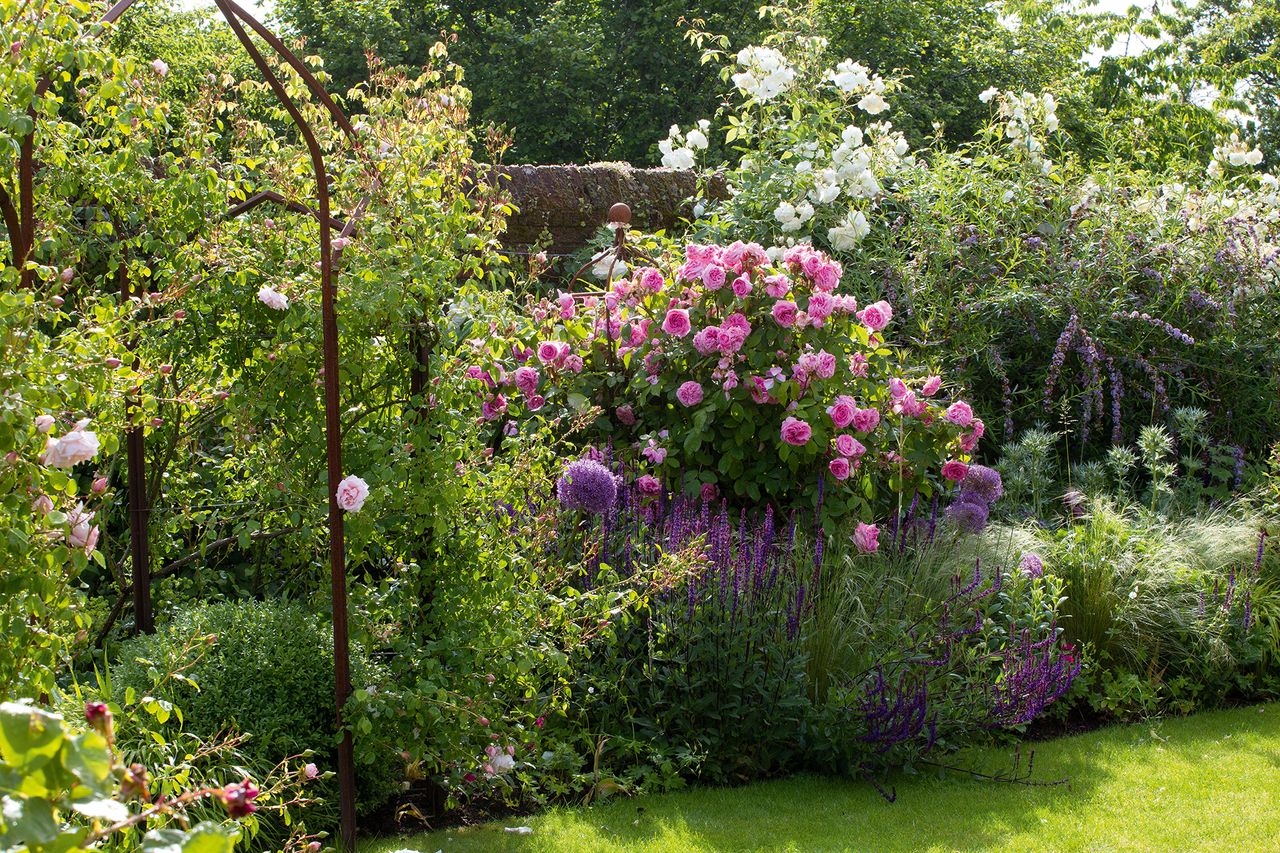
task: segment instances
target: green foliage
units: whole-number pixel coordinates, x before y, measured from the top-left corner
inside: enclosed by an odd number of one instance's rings
[[[266,770],[287,759],[313,753],[330,769],[334,764],[334,677],[331,627],[303,605],[278,602],[229,601],[210,605],[186,604],[157,634],[135,638],[121,645],[111,676],[115,694],[167,702],[182,709],[179,729],[211,742],[226,731],[250,736],[238,748],[252,767]],[[395,790],[400,780],[400,769],[374,750],[359,749],[358,760],[361,810],[368,811],[380,806]],[[382,685],[384,673],[357,645],[352,648],[352,683],[364,692]],[[312,826],[325,829],[334,812],[312,814]],[[336,803],[332,784],[322,784],[318,794]],[[192,663],[193,639],[209,643]],[[179,672],[182,678],[160,680],[159,674]]]
[[[0,825],[0,848],[9,853],[80,853],[97,848],[102,841],[150,819],[164,819],[210,791],[184,792],[165,805],[145,806],[137,812],[129,804],[146,788],[145,773],[116,763],[109,712],[100,726],[75,733],[60,716],[26,703],[6,702],[0,705],[0,795],[3,806],[3,821]],[[178,825],[151,831],[139,849],[147,853],[232,853],[240,833],[236,825],[204,820],[193,827]]]

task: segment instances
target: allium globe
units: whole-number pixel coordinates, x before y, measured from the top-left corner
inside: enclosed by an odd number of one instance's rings
[[[962,494],[978,496],[985,503],[992,504],[998,501],[1003,495],[1003,489],[1002,478],[998,471],[987,466],[971,464],[960,486]]]
[[[962,495],[961,499],[952,504],[946,511],[947,517],[956,524],[957,528],[966,533],[975,534],[982,532],[986,527],[989,517],[989,507],[979,499]]]
[[[1036,552],[1027,552],[1021,556],[1018,569],[1025,575],[1032,578],[1038,578],[1043,576],[1044,570],[1042,558]]]
[[[557,483],[557,496],[562,506],[567,509],[578,509],[595,514],[604,514],[612,508],[617,498],[617,484],[614,476],[602,463],[589,459],[581,459],[570,463]]]

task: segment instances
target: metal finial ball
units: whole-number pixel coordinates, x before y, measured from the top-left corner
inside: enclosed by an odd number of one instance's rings
[[[608,221],[613,223],[628,224],[631,222],[632,216],[631,210],[627,204],[623,203],[616,203],[610,207],[608,215]]]

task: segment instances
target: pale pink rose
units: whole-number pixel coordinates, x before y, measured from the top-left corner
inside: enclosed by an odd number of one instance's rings
[[[860,552],[866,554],[875,553],[878,549],[878,528],[871,524],[859,523],[856,527],[853,537],[855,545]]]
[[[647,458],[653,465],[660,465],[664,462],[668,452],[667,449],[657,445],[652,442],[642,450],[641,454]]]
[[[82,421],[76,424],[75,428],[60,438],[49,437],[46,444],[44,459],[46,465],[59,468],[71,468],[96,456],[101,445],[95,433],[84,429],[88,425],[88,421]]]
[[[850,464],[848,459],[842,456],[834,457],[829,463],[828,466],[830,472],[837,480],[842,481],[846,480],[850,474]]]
[[[725,283],[727,276],[725,269],[722,267],[713,265],[706,268],[702,273],[701,279],[708,289],[714,291],[720,289]]]
[[[584,368],[584,364],[583,359],[574,353],[573,355],[567,355],[563,360],[564,368],[575,374],[581,373]],[[564,349],[562,351],[567,352],[567,345],[563,345]]]
[[[868,408],[866,409],[860,409],[854,414],[852,422],[855,429],[863,433],[871,433],[878,425],[881,418],[879,410],[874,408]]]
[[[349,475],[340,482],[336,493],[337,501],[340,508],[347,512],[356,512],[360,511],[369,495],[369,488],[367,483],[361,478],[355,475]]]
[[[940,389],[942,380],[940,376],[934,375],[928,377],[921,391],[922,396],[927,397],[931,397],[937,393]]]
[[[151,63],[151,68],[156,75],[162,78],[167,77],[169,71],[169,67],[166,62],[158,58]]]
[[[949,406],[945,415],[946,420],[956,425],[963,427],[967,427],[973,422],[974,418],[972,408],[966,403],[962,401],[958,401]]]
[[[849,457],[862,456],[865,452],[865,448],[857,439],[850,435],[846,434],[841,434],[836,439],[836,446],[837,452],[843,456]]]
[[[827,411],[837,429],[843,429],[852,423],[858,410],[854,399],[846,395],[842,395],[837,397]]]
[[[780,432],[781,439],[786,443],[795,446],[802,446],[808,443],[812,436],[812,427],[804,421],[794,417],[787,417],[782,424]]]
[[[864,353],[856,352],[850,358],[850,372],[854,377],[865,378],[868,374],[868,361]]]
[[[526,406],[529,411],[538,411],[546,404],[545,396],[535,393],[528,396],[526,400]]]
[[[514,373],[514,383],[518,390],[519,390],[527,396],[534,394],[537,388],[539,380],[539,375],[535,368],[528,366],[523,366],[516,369]]]
[[[900,400],[907,395],[909,390],[905,382],[899,378],[891,378],[889,384],[890,398],[896,401]]]
[[[39,515],[46,515],[54,510],[54,505],[49,495],[41,494],[34,499],[32,506],[33,512]]]
[[[55,420],[52,416],[45,414],[37,416],[34,420],[34,425],[37,431],[42,434],[48,434],[55,424]]]
[[[313,780],[319,777],[319,771],[317,765],[313,763],[307,763],[302,770],[303,777],[307,780]]]
[[[703,388],[698,382],[690,380],[680,385],[676,393],[677,398],[682,405],[689,407],[696,405],[703,400]]]
[[[656,495],[660,493],[661,489],[661,484],[656,478],[650,475],[644,475],[636,479],[636,487],[643,495]]]
[[[66,535],[66,542],[73,547],[82,549],[87,552],[93,551],[98,541],[100,532],[98,527],[92,524],[95,513],[87,511],[83,504],[78,504],[76,508],[67,515],[68,531]]]
[[[783,327],[790,327],[795,324],[797,317],[797,307],[794,302],[784,300],[780,300],[774,304],[771,312],[773,317],[778,324]]]
[[[968,471],[968,466],[963,462],[956,460],[948,460],[942,467],[941,472],[943,477],[948,480],[954,482],[958,482],[964,479]]]
[[[636,424],[636,418],[632,406],[628,405],[624,405],[616,408],[616,414],[620,423],[630,426]]]
[[[882,300],[865,307],[856,315],[866,328],[873,332],[878,332],[887,326],[891,320],[893,315],[892,309],[888,302]]]
[[[275,310],[283,311],[288,309],[289,305],[289,301],[287,296],[277,291],[269,285],[263,285],[259,290],[257,294],[258,299],[265,305]]]
[[[691,332],[691,326],[688,313],[685,309],[672,309],[667,312],[662,325],[663,332],[676,337],[683,337]]]

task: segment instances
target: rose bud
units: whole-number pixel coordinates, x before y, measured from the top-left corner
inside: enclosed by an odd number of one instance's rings
[[[112,369],[115,369],[121,366],[122,362],[119,358],[113,357],[109,357],[104,362],[106,366]]]
[[[176,320],[181,320],[185,319],[186,313],[184,309],[179,309],[174,311],[172,316]]]
[[[260,793],[256,785],[251,781],[247,779],[240,783],[234,783],[225,787],[221,793],[220,798],[229,816],[233,818],[240,818],[248,816],[257,810],[257,806],[252,802]]]
[[[61,270],[60,277],[62,283],[69,284],[73,279],[75,275],[75,269],[72,267],[68,267]]]
[[[164,424],[164,419],[157,417],[153,417],[150,422],[152,427],[157,428]]]
[[[59,296],[53,296],[50,300],[51,304],[56,308],[60,307],[66,302],[63,298]]]
[[[108,479],[104,476],[99,476],[92,481],[91,490],[94,495],[102,495],[107,491],[108,485]]]
[[[173,371],[173,366],[170,364],[162,364],[159,368],[159,372],[163,375],[170,375]]]

